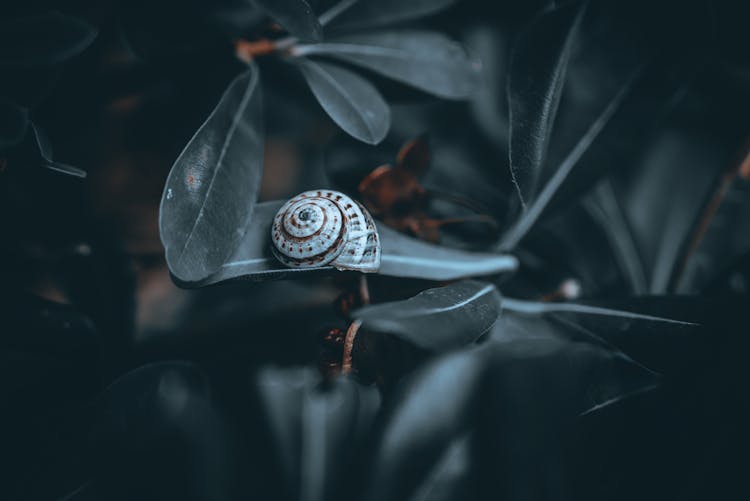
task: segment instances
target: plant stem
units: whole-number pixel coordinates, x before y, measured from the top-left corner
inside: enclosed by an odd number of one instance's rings
[[[243,62],[248,63],[257,57],[274,53],[288,51],[298,40],[294,37],[287,37],[276,40],[262,39],[254,41],[249,41],[242,39],[236,40],[234,44],[235,48],[235,55]]]

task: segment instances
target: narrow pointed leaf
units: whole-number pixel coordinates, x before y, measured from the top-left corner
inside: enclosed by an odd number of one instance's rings
[[[612,300],[570,308],[548,310],[542,313],[533,313],[510,310],[515,307],[512,303],[506,310],[514,315],[528,317],[532,315],[563,324],[563,328],[573,327],[579,332],[593,336],[620,350],[636,361],[668,377],[672,377],[678,374],[688,374],[700,366],[704,366],[717,356],[717,349],[725,340],[725,329],[716,328],[716,324],[726,321],[721,318],[732,314],[730,305],[710,301],[696,297],[643,296],[624,300]],[[615,314],[604,313],[604,310],[619,312]]]
[[[357,65],[392,79],[412,86],[429,93],[448,99],[463,99],[469,97],[477,88],[479,81],[479,63],[470,59],[463,47],[439,33],[424,31],[400,30],[366,33],[337,38],[325,43],[296,47],[293,52],[298,55],[321,55],[341,60],[351,64]]]
[[[257,67],[253,64],[249,70],[240,75],[231,83],[218,105],[190,141],[173,166],[166,183],[161,203],[160,218],[160,232],[170,270],[179,279],[185,281],[198,281],[206,278],[218,270],[235,251],[251,219],[262,175],[263,144],[260,87]]]
[[[639,254],[635,237],[609,180],[604,180],[584,202],[587,209],[594,219],[598,221],[602,230],[606,235],[619,266],[624,276],[629,280],[632,293],[637,294],[644,294],[647,290],[647,284],[645,266]]]
[[[322,39],[322,29],[317,17],[314,13],[309,3],[305,0],[252,0],[254,3],[282,26],[293,36],[304,41],[318,41]]]
[[[343,130],[357,139],[370,144],[377,144],[383,140],[390,126],[390,108],[375,87],[369,82],[355,73],[334,65],[301,59],[298,64],[311,90],[325,111]]]
[[[562,161],[553,175],[533,202],[528,208],[503,236],[500,243],[500,249],[506,250],[514,248],[528,232],[537,221],[567,177],[587,150],[596,139],[619,108],[640,73],[640,67],[623,84],[613,98]]]
[[[692,322],[640,313],[601,307],[578,303],[541,302],[504,298],[503,303],[505,308],[512,311],[529,314],[535,314],[565,312],[617,317],[634,320],[645,320],[659,322],[689,325],[694,325]]]
[[[60,63],[80,53],[92,43],[97,34],[97,30],[83,20],[53,11],[26,17],[8,18],[0,21],[0,68],[37,66],[42,65],[50,65]]]
[[[518,265],[517,259],[509,255],[469,252],[426,243],[409,237],[389,228],[381,223],[377,223],[382,253],[380,274],[399,277],[435,280],[450,280],[503,273],[513,271]],[[185,287],[198,287],[231,280],[241,279],[259,281],[340,273],[331,267],[301,269],[286,268],[273,257],[270,246],[270,229],[274,215],[285,201],[260,202],[255,206],[252,220],[248,222],[243,238],[230,258],[208,277],[196,280],[183,280],[178,275],[174,277],[178,285]]]
[[[380,273],[385,275],[434,280],[452,280],[476,276],[483,276],[509,272],[515,270],[519,263],[513,255],[471,252],[429,244],[404,235],[381,224],[379,228],[383,250]]]
[[[360,0],[332,19],[327,21],[327,26],[334,30],[354,30],[396,23],[426,16],[435,13],[452,5],[456,0]]]
[[[530,203],[536,191],[537,181],[542,170],[565,78],[571,47],[583,13],[583,4],[569,3],[537,18],[519,37],[512,53],[507,85],[510,114],[510,136],[509,155],[512,177],[523,207]]]
[[[459,282],[443,287],[426,290],[407,300],[384,303],[364,307],[352,312],[352,318],[362,322],[361,328],[367,331],[392,335],[419,347],[433,351],[444,351],[472,343],[491,328],[501,313],[501,297],[493,284],[468,280]]]
[[[53,149],[48,137],[37,125],[32,122],[31,125],[37,145],[42,161],[42,166],[48,169],[76,177],[85,178],[87,175],[86,171],[76,167],[53,160]]]

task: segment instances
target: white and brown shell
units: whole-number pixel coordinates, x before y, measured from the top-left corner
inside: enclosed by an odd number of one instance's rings
[[[362,205],[342,193],[329,190],[314,190],[302,193],[293,198],[281,207],[274,219],[271,231],[273,253],[280,262],[291,268],[312,268],[331,266],[341,270],[353,270],[368,273],[376,272],[380,266],[381,250],[376,226],[371,216]]]

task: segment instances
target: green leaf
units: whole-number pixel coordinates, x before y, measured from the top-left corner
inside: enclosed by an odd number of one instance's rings
[[[190,141],[173,166],[166,182],[160,208],[160,232],[170,270],[178,279],[185,281],[203,280],[218,270],[235,251],[251,219],[262,177],[263,147],[261,100],[258,69],[254,64],[249,69],[233,80],[217,106]]]
[[[300,56],[318,55],[338,59],[367,69],[437,96],[449,99],[463,99],[469,97],[477,89],[478,83],[479,64],[469,58],[463,47],[439,33],[426,31],[400,30],[366,33],[337,38],[325,43],[298,46],[293,49],[293,54]]]
[[[390,108],[378,91],[371,83],[353,72],[334,65],[301,59],[297,63],[313,93],[327,114],[347,133],[360,140],[369,144],[378,144],[384,139],[390,127]]]
[[[587,150],[599,135],[619,108],[631,89],[640,72],[640,67],[621,86],[617,93],[583,135],[568,153],[538,196],[528,208],[505,233],[501,239],[499,249],[506,250],[514,248],[531,229],[548,205],[567,177]]]
[[[456,0],[359,0],[331,19],[327,15],[323,24],[333,30],[347,31],[386,25],[426,16],[440,11],[454,4]]]
[[[513,181],[523,207],[530,203],[536,192],[537,182],[543,167],[553,125],[559,104],[573,41],[579,28],[585,4],[570,3],[545,13],[532,22],[516,41],[512,54],[507,84],[507,90],[510,114],[509,162]]]
[[[253,381],[265,419],[269,437],[280,463],[286,491],[292,499],[322,500],[335,498],[346,480],[347,466],[358,459],[356,455],[366,439],[380,405],[380,394],[375,387],[361,385],[351,378],[341,377],[325,384],[317,371],[309,368],[287,369],[267,368],[260,371]]]
[[[293,36],[304,41],[320,41],[322,38],[322,28],[309,3],[305,0],[252,0],[257,6],[265,12],[282,26]]]
[[[514,270],[518,264],[515,256],[470,252],[426,243],[409,237],[378,223],[382,252],[380,274],[399,277],[433,280],[452,280],[476,276],[498,274]],[[242,240],[236,247],[234,252],[215,272],[204,278],[190,281],[175,275],[176,282],[183,287],[199,287],[232,280],[246,280],[261,281],[341,273],[331,267],[313,268],[286,268],[273,257],[270,247],[270,229],[274,216],[285,200],[257,203],[253,211],[253,218],[247,223]]]
[[[351,318],[362,321],[361,328],[366,331],[392,335],[418,347],[432,351],[444,351],[472,343],[491,328],[501,313],[501,298],[494,285],[471,280],[459,282],[443,287],[426,290],[407,300],[384,303],[367,306],[352,312]]]
[[[48,169],[76,177],[85,178],[88,174],[83,170],[73,166],[59,162],[53,161],[53,150],[48,138],[44,132],[35,124],[31,123],[32,128],[42,162],[42,166]]]

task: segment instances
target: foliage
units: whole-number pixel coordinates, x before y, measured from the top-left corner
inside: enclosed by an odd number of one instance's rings
[[[750,108],[749,63],[738,24],[750,14],[746,6],[726,1],[481,2],[477,0],[237,0],[136,2],[13,2],[0,8],[0,263],[0,348],[3,382],[3,499],[587,499],[740,498],[747,489],[738,468],[747,440],[744,382],[744,310],[750,283],[748,231],[750,167],[746,121]],[[285,200],[308,189],[337,189],[360,201],[376,218],[383,260],[377,274],[342,272],[330,267],[288,269],[270,253],[272,219]]]

